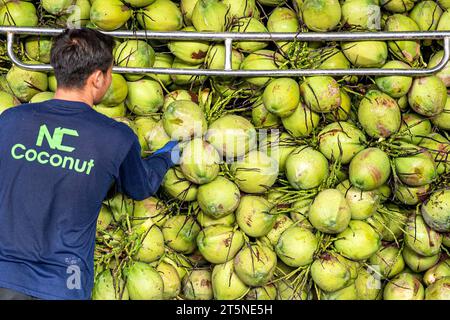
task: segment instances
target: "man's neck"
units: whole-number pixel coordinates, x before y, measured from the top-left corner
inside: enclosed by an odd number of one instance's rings
[[[93,105],[93,99],[90,94],[88,94],[81,90],[66,89],[62,88],[61,89],[57,89],[55,93],[54,99],[64,100],[68,101],[81,102],[85,103],[92,107]]]

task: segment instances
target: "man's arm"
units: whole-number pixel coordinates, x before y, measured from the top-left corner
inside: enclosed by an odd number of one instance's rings
[[[142,200],[154,195],[159,188],[165,175],[169,169],[175,165],[171,158],[172,150],[176,145],[176,142],[170,142],[163,148],[151,156],[144,159],[141,158],[141,146],[136,138],[119,169],[119,176],[116,182],[117,184],[117,191],[123,193],[136,200]]]

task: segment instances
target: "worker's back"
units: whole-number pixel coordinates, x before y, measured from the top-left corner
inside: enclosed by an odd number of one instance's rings
[[[0,118],[0,287],[22,291],[32,296],[49,299],[87,299],[91,293],[93,276],[93,257],[96,222],[101,203],[119,173],[119,167],[136,138],[131,130],[125,125],[98,113],[86,104],[59,100],[51,100],[43,103],[23,105],[5,111]]]

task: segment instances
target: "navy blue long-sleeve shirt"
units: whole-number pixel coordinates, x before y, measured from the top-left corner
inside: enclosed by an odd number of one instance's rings
[[[89,299],[93,285],[94,266],[93,261],[97,220],[101,205],[111,186],[115,183],[118,190],[137,200],[145,199],[157,191],[166,172],[173,165],[169,152],[142,159],[139,141],[133,131],[126,125],[98,113],[85,103],[60,100],[51,100],[42,103],[26,104],[7,110],[0,115],[0,287],[12,289],[42,299]]]

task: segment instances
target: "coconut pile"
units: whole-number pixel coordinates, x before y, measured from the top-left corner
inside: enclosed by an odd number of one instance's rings
[[[137,202],[122,194],[112,194],[105,200],[98,219],[95,259],[96,278],[92,299],[176,299],[195,300],[222,299],[275,300],[397,300],[450,299],[450,134],[450,63],[435,75],[418,78],[403,76],[349,76],[339,77],[321,76],[281,78],[267,76],[242,78],[175,75],[114,74],[112,84],[101,104],[94,106],[95,110],[130,126],[140,141],[143,157],[150,155],[171,140],[178,140],[182,151],[180,164],[169,170],[157,195]],[[450,1],[382,0],[173,0],[76,0],[4,1],[0,5],[0,25],[51,27],[85,26],[106,31],[123,30],[238,32],[280,32],[437,31],[450,30]],[[431,68],[439,64],[444,55],[443,41],[406,39],[399,41],[305,42],[301,41],[234,41],[232,55],[232,68],[246,70],[383,68],[392,69]],[[219,42],[181,40],[117,39],[114,53],[115,65],[125,67],[212,69],[224,69],[225,45]],[[4,44],[0,61],[0,112],[21,103],[45,101],[52,98],[57,84],[53,74],[23,70],[10,64]],[[29,63],[48,63],[52,39],[44,36],[17,36],[14,50],[19,58]]]

